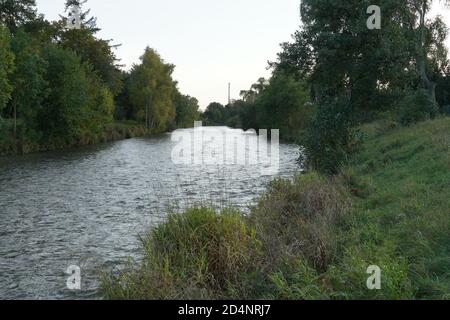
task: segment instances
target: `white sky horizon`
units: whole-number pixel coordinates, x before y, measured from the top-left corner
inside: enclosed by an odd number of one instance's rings
[[[89,0],[84,9],[91,9],[91,16],[97,17],[98,27],[102,29],[97,36],[106,39],[113,39],[113,44],[122,44],[115,52],[127,71],[137,62],[147,46],[157,50],[164,60],[176,66],[173,77],[179,84],[180,92],[198,98],[202,111],[210,102],[228,103],[228,83],[231,82],[231,99],[237,99],[241,90],[248,89],[259,77],[269,77],[271,73],[268,69],[268,61],[275,61],[282,42],[291,41],[291,36],[299,27],[301,23],[299,12],[300,0],[228,0],[223,2],[207,0]],[[60,14],[64,13],[65,0],[37,0],[38,12],[44,14],[47,20],[58,20]],[[445,14],[444,19],[450,28],[450,9],[444,11],[442,3],[436,2],[432,14]],[[450,48],[450,38],[448,42]]]

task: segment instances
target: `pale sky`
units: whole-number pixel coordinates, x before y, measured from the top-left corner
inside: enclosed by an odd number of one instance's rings
[[[197,97],[203,110],[211,102],[216,101],[222,103],[227,103],[228,82],[232,84],[232,98],[237,99],[241,89],[248,89],[260,76],[269,77],[271,72],[267,70],[267,60],[276,60],[276,55],[280,50],[279,43],[288,41],[300,25],[299,8],[300,0],[120,0],[89,0],[85,7],[91,9],[91,15],[97,17],[98,26],[103,29],[98,35],[105,39],[113,39],[115,44],[122,44],[116,53],[128,70],[133,63],[137,63],[147,45],[158,51],[165,61],[176,65],[174,77],[178,82],[181,93]],[[37,0],[38,10],[50,20],[57,20],[64,11],[65,0]],[[450,26],[450,10],[446,10],[446,23]],[[435,12],[444,13],[437,3]]]

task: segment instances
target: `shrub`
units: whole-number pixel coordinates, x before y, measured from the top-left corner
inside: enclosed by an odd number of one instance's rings
[[[182,214],[170,214],[166,222],[151,231],[149,235],[142,240],[145,256],[140,266],[136,269],[132,268],[115,276],[105,276],[102,281],[103,294],[110,299],[203,299],[241,297],[245,296],[244,288],[240,288],[245,281],[241,281],[242,276],[258,270],[257,264],[260,247],[253,229],[247,226],[241,214],[230,210],[226,210],[218,214],[214,210],[205,208],[193,208]]]
[[[264,249],[265,261],[268,265],[275,266],[280,264],[285,259],[291,257],[304,257],[309,264],[319,271],[325,270],[331,261],[335,251],[337,226],[349,208],[349,202],[343,191],[338,186],[328,179],[320,177],[315,173],[297,177],[294,181],[284,180],[276,180],[269,187],[268,191],[261,199],[257,207],[252,211],[250,218],[256,229],[258,237],[261,241]]]
[[[420,89],[415,91],[407,93],[403,99],[399,102],[398,106],[399,118],[399,122],[403,125],[408,126],[412,124],[434,118],[437,114],[439,109],[436,103],[432,99],[430,95],[425,89]]]
[[[353,122],[351,109],[347,102],[343,99],[338,100],[320,105],[317,109],[312,121],[306,130],[304,136],[302,143],[306,152],[306,164],[310,166],[321,173],[332,175],[338,173],[343,164],[347,162],[349,155],[355,151],[359,144],[360,138],[357,132],[353,127]]]

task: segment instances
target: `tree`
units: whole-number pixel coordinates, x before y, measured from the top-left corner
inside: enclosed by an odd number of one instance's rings
[[[344,95],[348,96],[351,107],[360,110],[376,110],[387,104],[379,100],[384,96],[394,94],[398,87],[402,88],[408,82],[411,71],[412,54],[410,48],[411,33],[403,25],[405,21],[405,0],[380,0],[383,11],[383,25],[381,30],[368,30],[366,23],[367,19],[366,10],[371,1],[351,0],[336,0],[331,2],[326,0],[303,0],[301,7],[303,26],[294,36],[294,42],[282,44],[282,51],[279,55],[277,63],[271,63],[275,69],[292,74],[298,79],[305,79],[310,83],[314,101],[319,103],[333,97]]]
[[[11,32],[15,33],[18,28],[36,19],[36,4],[35,0],[0,0],[0,23],[5,25]]]
[[[143,121],[148,129],[158,132],[166,130],[167,126],[175,117],[175,108],[173,102],[174,89],[175,87],[172,78],[172,74],[174,70],[174,65],[165,63],[156,51],[147,47],[143,56],[141,56],[141,64],[137,65],[133,65],[130,75],[128,91],[129,90],[130,99],[133,109],[133,115],[136,120]]]
[[[226,121],[226,113],[225,108],[222,104],[215,102],[213,102],[208,105],[204,113],[203,114],[203,120],[207,126],[221,126],[225,125]]]
[[[14,56],[11,50],[10,45],[10,35],[8,30],[0,25],[0,116],[2,111],[10,99],[11,97],[12,87],[9,80],[9,75],[12,73],[14,65]]]
[[[23,118],[26,127],[30,129],[36,126],[36,117],[41,108],[43,100],[47,93],[47,84],[44,78],[47,65],[41,54],[40,50],[36,46],[31,38],[23,29],[19,29],[14,36],[12,42],[12,49],[15,56],[15,63],[16,67],[14,72],[11,76],[11,83],[14,89],[12,95],[11,103],[12,115],[14,119],[14,136],[16,136],[17,128],[17,118]]]
[[[45,56],[48,66],[45,79],[49,84],[50,92],[44,102],[44,106],[40,115],[40,128],[46,135],[46,139],[55,143],[73,143],[86,136],[102,132],[104,125],[111,122],[114,109],[112,97],[108,90],[101,82],[89,64],[84,63],[72,52],[52,45],[45,49]]]
[[[120,70],[119,60],[114,53],[114,49],[118,47],[117,45],[111,45],[112,40],[105,40],[95,37],[95,33],[101,30],[96,25],[97,19],[93,17],[88,17],[91,10],[83,11],[82,9],[87,0],[83,1],[69,0],[66,3],[66,11],[73,6],[77,6],[81,8],[80,16],[81,28],[68,30],[64,27],[68,18],[62,17],[58,36],[60,45],[65,48],[70,49],[77,53],[81,58],[83,62],[89,62],[100,76],[102,80],[109,88],[115,97],[121,90],[123,85]]]
[[[263,92],[263,91],[268,85],[268,81],[264,78],[259,78],[257,82],[251,86],[252,87],[248,90],[242,90],[240,93],[241,98],[245,101],[250,102],[255,102],[256,97]]]
[[[177,128],[188,128],[193,127],[195,121],[198,120],[200,115],[199,110],[199,105],[197,99],[186,95],[181,94],[177,89],[176,91],[174,101],[176,112],[176,117],[175,122]]]
[[[282,73],[276,73],[271,79],[269,83],[257,98],[255,104],[258,111],[257,119],[259,128],[270,129],[279,129],[281,138],[292,140],[295,139],[299,132],[305,128],[312,109],[306,105],[310,100],[308,87],[304,81],[298,81],[292,76]]]
[[[111,46],[109,41],[101,39],[97,39],[89,29],[72,30],[66,30],[61,33],[59,42],[63,48],[69,49],[77,53],[77,54],[82,60],[82,62],[90,63],[103,81],[109,88],[115,97],[121,90],[123,85],[119,65],[117,65],[118,60],[113,51],[115,46]]]

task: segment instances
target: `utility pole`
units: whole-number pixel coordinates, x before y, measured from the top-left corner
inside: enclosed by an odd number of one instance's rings
[[[231,83],[228,83],[228,105],[232,104],[231,103]]]

